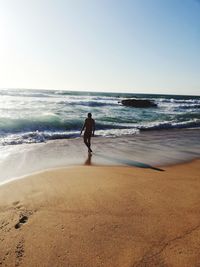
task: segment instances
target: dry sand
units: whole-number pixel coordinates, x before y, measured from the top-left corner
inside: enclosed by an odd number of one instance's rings
[[[110,167],[84,166],[47,171],[5,184],[0,187],[0,266],[50,267],[63,266],[78,267],[82,266],[86,267],[95,266],[118,267],[154,266],[165,267],[169,266],[192,267],[200,266],[200,159],[190,163],[163,168],[163,171],[130,167]]]

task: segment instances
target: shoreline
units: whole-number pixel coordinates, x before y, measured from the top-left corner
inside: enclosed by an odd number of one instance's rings
[[[153,166],[149,165],[143,166],[145,167],[140,166],[120,165],[107,165],[93,164],[73,165],[64,166],[52,167],[34,172],[23,175],[22,176],[14,177],[1,183],[0,182],[0,187],[16,181],[21,180],[28,178],[32,176],[38,175],[42,175],[44,173],[54,171],[68,170],[69,169],[84,167],[85,166],[105,168],[119,167],[126,168],[133,168],[150,169],[154,169],[159,171],[163,171],[164,168],[180,166],[185,165],[192,163],[196,164],[195,163],[199,161],[200,161],[200,158],[193,158],[193,159],[182,161],[177,163],[172,163],[160,166],[160,165]]]
[[[199,135],[200,131],[196,130],[191,130],[167,131],[169,130],[160,132],[155,131],[150,133],[143,133],[131,136],[125,136],[113,138],[99,137],[94,137],[92,140],[92,147],[94,152],[91,157],[88,157],[87,149],[86,148],[81,137],[76,139],[65,139],[50,141],[44,143],[16,145],[1,148],[0,169],[0,184],[17,177],[27,176],[27,175],[45,170],[69,166],[78,166],[86,164],[106,166],[110,165],[114,166],[121,165],[144,167],[152,166],[155,167],[172,165],[177,163],[186,162],[200,157],[200,150]]]
[[[105,266],[128,267],[132,266],[143,267],[167,266],[178,267],[197,266],[199,262],[200,226],[200,209],[199,205],[200,199],[200,159],[187,163],[164,167],[164,171],[158,171],[154,169],[132,167],[128,166],[76,166],[69,168],[55,169],[42,172],[0,186],[0,266],[15,266],[26,267],[45,266],[96,267]]]

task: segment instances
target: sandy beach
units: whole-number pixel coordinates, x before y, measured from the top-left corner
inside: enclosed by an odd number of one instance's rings
[[[186,1],[163,1],[155,0],[133,1],[69,0],[45,1],[5,0],[0,2],[0,166],[0,267],[200,267],[200,57],[200,0]]]
[[[70,167],[42,172],[0,186],[0,266],[22,266],[26,267],[45,266],[68,266],[73,267],[82,266],[86,267],[107,266],[131,267],[142,266],[165,266],[196,267],[200,265],[200,159],[191,162],[157,169],[119,166],[84,166]]]

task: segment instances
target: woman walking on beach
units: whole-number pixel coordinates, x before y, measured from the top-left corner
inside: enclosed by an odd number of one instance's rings
[[[85,120],[85,122],[81,130],[81,133],[79,134],[82,134],[82,132],[85,128],[83,139],[84,137],[84,142],[88,149],[89,154],[90,153],[92,152],[91,147],[91,137],[94,136],[95,128],[95,121],[96,120],[92,119],[92,114],[90,113],[88,113],[88,117]]]

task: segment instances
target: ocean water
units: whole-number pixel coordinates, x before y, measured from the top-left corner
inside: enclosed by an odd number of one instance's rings
[[[179,163],[200,158],[200,96],[155,95],[139,94],[128,94],[77,92],[73,92],[57,90],[12,90],[0,90],[0,184],[28,174],[46,169],[74,165],[125,165],[151,169],[157,171],[156,167]],[[92,147],[94,154],[88,155],[87,150],[80,135],[80,130],[88,112],[92,112],[93,117],[96,121],[96,130],[95,135],[92,139]],[[127,98],[150,99],[158,105],[154,108],[135,108],[122,106],[121,101]]]
[[[15,89],[9,90],[5,89],[0,91],[0,145],[13,145],[17,144],[45,142],[49,140],[72,138],[78,137],[84,120],[88,112],[92,112],[93,116],[96,121],[96,135],[108,137],[112,136],[116,137],[119,136],[139,134],[143,131],[170,129],[191,128],[200,128],[200,96],[159,95],[139,94],[79,92],[74,92],[58,90],[29,90]],[[154,108],[138,108],[126,107],[121,104],[122,99],[133,98],[153,100],[158,106]]]

